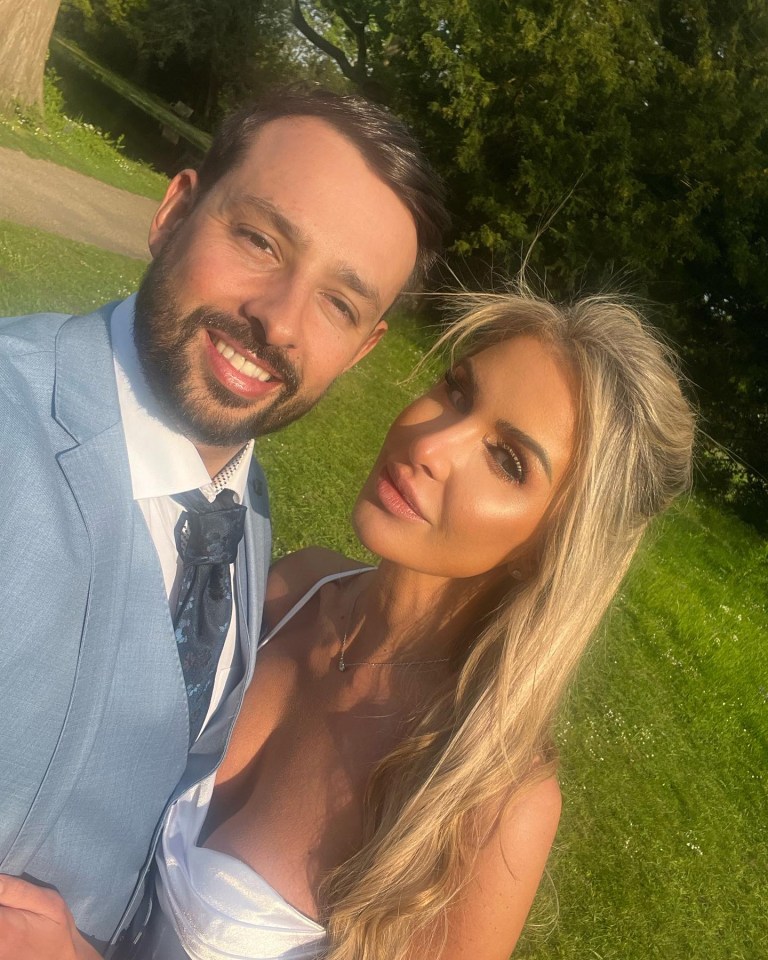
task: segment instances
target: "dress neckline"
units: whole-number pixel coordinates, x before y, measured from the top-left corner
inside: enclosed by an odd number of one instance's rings
[[[314,918],[310,916],[288,901],[261,873],[241,859],[231,854],[211,848],[200,846],[196,841],[194,847],[195,855],[203,859],[209,858],[213,867],[218,871],[227,863],[231,864],[230,875],[239,874],[244,874],[246,878],[254,878],[257,886],[261,887],[272,898],[303,922],[310,924],[319,932],[325,933],[325,928]]]

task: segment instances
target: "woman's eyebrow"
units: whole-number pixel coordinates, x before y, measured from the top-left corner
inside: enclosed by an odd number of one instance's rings
[[[505,419],[499,419],[495,424],[497,431],[506,439],[515,440],[523,445],[534,454],[539,461],[551,485],[552,482],[552,471],[550,458],[545,449],[532,437]],[[463,367],[469,381],[469,387],[472,397],[478,397],[480,393],[478,381],[470,358],[466,358],[458,365]]]

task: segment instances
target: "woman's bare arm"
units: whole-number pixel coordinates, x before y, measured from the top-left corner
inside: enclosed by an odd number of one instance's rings
[[[444,948],[434,960],[508,960],[520,936],[542,877],[558,825],[561,808],[559,784],[554,776],[536,784],[506,809],[478,857],[473,878],[460,896],[460,901],[449,912],[447,920],[448,937]],[[412,960],[420,960],[424,953],[415,949]]]

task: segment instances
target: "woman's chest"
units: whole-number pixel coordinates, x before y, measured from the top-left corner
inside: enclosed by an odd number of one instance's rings
[[[397,741],[399,722],[393,711],[384,705],[363,700],[348,705],[318,689],[309,689],[297,681],[279,710],[266,698],[263,716],[252,718],[246,727],[253,755],[236,776],[217,786],[201,843],[242,860],[269,882],[290,903],[311,916],[317,916],[317,889],[323,875],[353,854],[361,844],[363,796],[373,768]]]

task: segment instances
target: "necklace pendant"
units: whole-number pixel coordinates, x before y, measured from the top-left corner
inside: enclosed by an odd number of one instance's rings
[[[343,660],[340,659],[338,663],[338,669],[340,672],[344,672],[346,670],[346,666]]]

